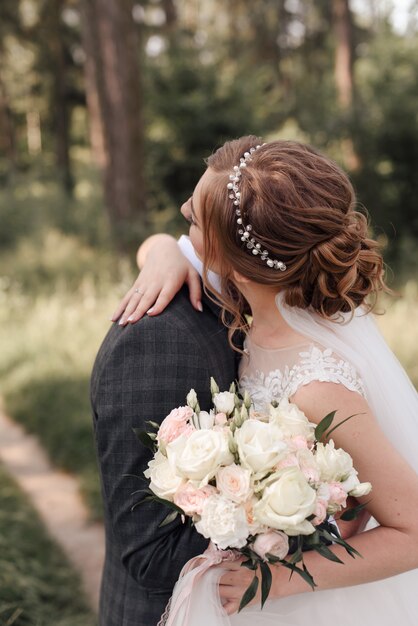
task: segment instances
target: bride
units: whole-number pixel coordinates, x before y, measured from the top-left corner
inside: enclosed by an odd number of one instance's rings
[[[415,390],[378,331],[370,314],[372,297],[384,289],[383,264],[376,242],[368,238],[366,218],[355,210],[356,199],[351,183],[337,165],[310,147],[296,142],[276,141],[261,145],[258,137],[248,136],[227,143],[207,159],[207,167],[192,196],[180,209],[190,225],[190,239],[182,238],[178,244],[166,235],[158,235],[144,243],[138,254],[143,271],[115,314],[115,319],[123,312],[120,324],[134,322],[146,312],[151,315],[160,313],[183,282],[188,282],[194,308],[200,309],[199,279],[189,260],[198,255],[205,286],[217,296],[232,343],[237,330],[246,335],[240,366],[240,386],[249,391],[257,408],[286,396],[298,405],[313,423],[337,408],[339,416],[357,415],[334,433],[335,444],[352,455],[360,480],[373,483],[372,495],[364,499],[373,522],[349,540],[363,558],[350,559],[339,545],[331,547],[345,565],[333,563],[314,552],[305,553],[305,562],[317,585],[314,593],[298,575],[290,579],[286,568],[272,567],[273,581],[270,598],[261,612],[258,596],[251,605],[237,614],[239,602],[254,575],[237,561],[216,567],[197,590],[188,625],[192,626],[305,626],[310,623],[321,625],[417,626],[418,618],[418,402]]]

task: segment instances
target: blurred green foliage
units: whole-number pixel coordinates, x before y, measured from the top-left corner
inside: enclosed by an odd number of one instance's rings
[[[79,581],[62,552],[52,543],[36,513],[29,505],[23,495],[7,475],[0,465],[0,490],[1,496],[0,519],[0,623],[4,625],[25,626],[93,626],[96,621],[82,593]]]
[[[318,0],[291,2],[263,0],[250,6],[242,0],[211,3],[203,8],[194,0],[187,7],[172,1],[146,0],[140,4],[134,2],[134,14],[142,42],[143,89],[147,220],[137,234],[138,240],[157,230],[165,229],[176,234],[180,226],[178,208],[191,192],[204,168],[204,158],[227,139],[252,132],[268,139],[288,137],[308,141],[327,152],[349,170],[357,188],[359,200],[369,210],[376,234],[387,244],[387,258],[396,270],[415,272],[418,264],[415,244],[418,237],[417,185],[418,137],[418,91],[416,75],[418,56],[418,35],[412,12],[409,29],[401,34],[394,29],[388,2],[374,3],[374,15],[367,8],[352,10],[351,46],[353,55],[352,105],[345,109],[339,105],[335,77],[336,38],[331,4]],[[51,47],[57,25],[48,14],[52,0],[4,0],[0,8],[0,125],[7,135],[7,118],[13,130],[13,145],[0,144],[0,180],[4,184],[0,204],[0,246],[11,249],[24,238],[36,235],[44,226],[75,234],[94,246],[110,246],[111,235],[104,208],[100,177],[88,152],[89,140],[83,48],[79,5],[72,0],[62,0],[60,26],[65,58],[66,91],[63,95],[69,114],[71,178],[74,182],[74,195],[69,194],[55,155],[57,133],[53,86],[58,71]],[[31,114],[40,115],[39,122],[29,122]],[[43,197],[45,185],[55,190]],[[29,133],[36,133],[30,148]]]

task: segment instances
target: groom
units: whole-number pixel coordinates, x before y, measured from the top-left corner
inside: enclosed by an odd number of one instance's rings
[[[132,428],[146,429],[145,421],[152,420],[160,423],[173,408],[185,404],[186,395],[191,388],[196,389],[202,409],[208,410],[211,402],[210,377],[214,377],[221,389],[227,389],[236,376],[237,358],[228,343],[226,330],[219,320],[219,310],[207,297],[203,297],[203,312],[198,312],[191,307],[187,289],[183,288],[165,311],[157,317],[145,317],[135,324],[122,327],[116,324],[111,327],[96,358],[91,381],[91,401],[104,507],[106,538],[106,553],[101,592],[99,626],[156,626],[166,606],[182,567],[188,560],[206,550],[208,541],[178,518],[166,526],[158,527],[169,511],[159,504],[147,502],[131,510],[144,495],[136,492],[147,485],[136,476],[142,476],[152,455],[136,438]]]

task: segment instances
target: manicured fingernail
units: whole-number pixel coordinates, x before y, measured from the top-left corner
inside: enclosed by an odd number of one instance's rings
[[[128,322],[130,322],[134,320],[134,316],[132,315],[130,315],[127,319]]]
[[[147,314],[152,313],[154,309],[154,307],[151,307],[151,308],[147,310]]]
[[[125,322],[124,318],[121,318],[119,322],[119,325],[123,325]]]
[[[203,307],[201,301],[198,301],[197,305],[197,309],[201,312],[203,312]]]

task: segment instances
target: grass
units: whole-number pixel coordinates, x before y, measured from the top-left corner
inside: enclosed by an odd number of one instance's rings
[[[24,247],[26,258],[21,250],[16,264],[25,279],[31,266],[33,277],[39,276],[49,266],[52,277],[46,285],[33,291],[21,287],[23,281],[3,281],[3,289],[0,293],[0,369],[1,389],[7,412],[20,422],[30,431],[39,435],[52,460],[56,465],[80,475],[82,487],[94,516],[101,517],[101,505],[91,425],[89,398],[89,379],[96,353],[110,325],[109,318],[120,297],[132,282],[133,276],[129,268],[125,268],[125,280],[118,282],[106,272],[106,267],[100,267],[101,257],[76,244],[74,238],[53,232],[45,240],[37,258],[27,242]],[[58,257],[58,270],[50,259]],[[100,268],[104,272],[99,280]],[[109,264],[109,259],[105,258],[104,264]]]
[[[71,568],[62,552],[48,537],[35,511],[28,505],[27,500],[7,474],[0,465],[0,492],[1,496],[0,519],[0,623],[4,626],[80,626],[94,626],[96,619],[88,607],[80,586],[80,581]]]

